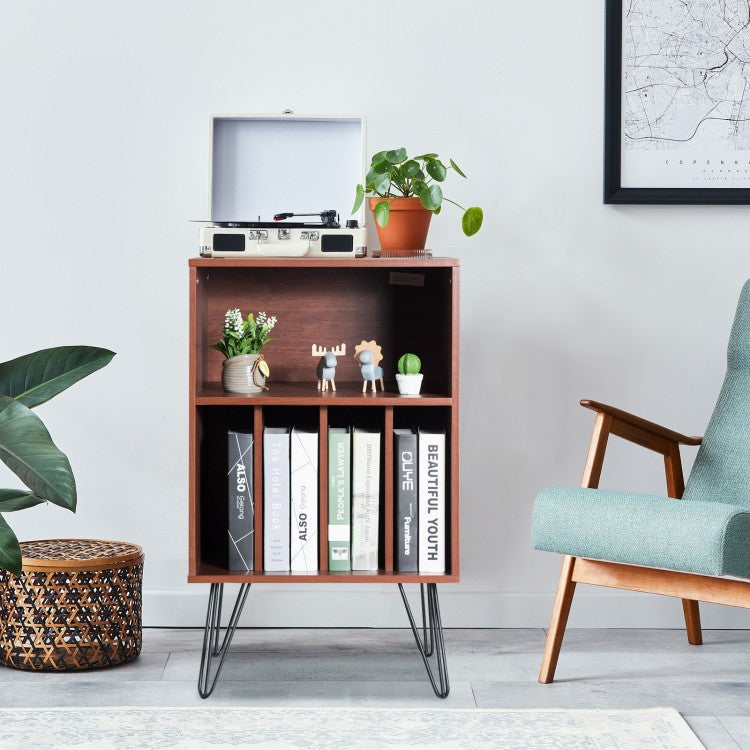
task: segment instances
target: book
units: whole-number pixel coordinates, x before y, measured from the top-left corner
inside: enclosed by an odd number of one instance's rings
[[[417,436],[413,429],[394,429],[394,487],[395,509],[395,570],[402,572],[416,572],[418,568],[419,530],[418,495]]]
[[[419,572],[430,573],[445,573],[446,515],[445,481],[446,441],[444,432],[431,432],[419,430],[418,439],[418,460],[419,468],[418,477],[419,551]]]
[[[329,428],[328,443],[328,567],[330,571],[351,571],[350,523],[351,499],[350,473],[351,453],[350,432],[348,428]]]
[[[253,488],[253,433],[229,431],[227,436],[228,458],[227,485],[228,495],[228,570],[234,571],[251,572],[254,567],[254,511]]]
[[[318,570],[318,432],[299,430],[295,428],[291,432],[290,481],[291,517],[290,569],[294,572],[310,572]]]
[[[352,570],[374,571],[378,569],[379,535],[380,457],[380,432],[355,428],[352,437],[352,505],[351,514],[352,536],[351,548]]]
[[[290,436],[288,428],[265,427],[263,438],[263,465],[264,469],[263,494],[264,498],[263,511],[264,528],[263,537],[263,549],[264,571],[288,571],[290,567],[290,511],[289,460]]]

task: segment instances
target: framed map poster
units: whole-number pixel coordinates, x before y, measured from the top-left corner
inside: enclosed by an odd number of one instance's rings
[[[702,204],[750,204],[750,0],[606,0],[605,146],[604,203]]]

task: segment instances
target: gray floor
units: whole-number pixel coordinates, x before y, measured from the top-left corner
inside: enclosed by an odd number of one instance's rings
[[[338,630],[238,630],[218,688],[209,701],[217,705],[294,706],[348,705],[393,706],[626,708],[672,706],[680,710],[709,750],[750,748],[750,631],[704,631],[704,646],[690,647],[682,630],[571,630],[567,633],[555,683],[544,687],[535,682],[545,636],[544,630],[448,630],[445,637],[452,694],[441,702],[432,694],[409,630]],[[35,674],[0,668],[0,704],[7,707],[111,705],[182,706],[205,705],[196,692],[202,630],[145,629],[143,655],[133,663],[111,669],[73,674]]]

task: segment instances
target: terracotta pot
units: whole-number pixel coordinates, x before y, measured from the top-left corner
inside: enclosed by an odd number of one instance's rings
[[[389,251],[395,251],[424,250],[432,213],[423,207],[419,198],[385,198],[373,197],[368,199],[371,211],[381,200],[388,200],[390,207],[390,216],[386,226],[382,227],[375,222],[382,250]]]

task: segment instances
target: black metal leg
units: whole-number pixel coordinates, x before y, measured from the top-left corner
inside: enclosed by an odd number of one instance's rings
[[[435,694],[441,698],[446,698],[450,690],[445,651],[441,618],[436,584],[427,584],[427,604],[425,613],[425,584],[421,584],[422,619],[422,637],[420,638],[419,630],[413,615],[402,584],[398,585],[416,643]],[[438,674],[438,680],[436,681],[429,659],[434,651]]]
[[[198,690],[202,699],[210,696],[216,686],[219,677],[251,584],[241,584],[241,586],[220,646],[219,645],[221,630],[221,615],[223,596],[223,584],[211,584],[207,612],[198,684]],[[220,659],[211,678],[212,665],[215,658]]]

